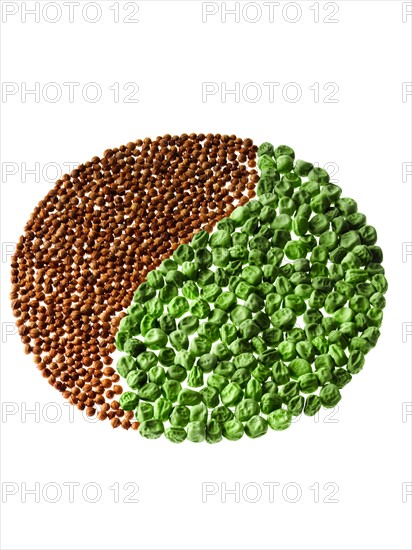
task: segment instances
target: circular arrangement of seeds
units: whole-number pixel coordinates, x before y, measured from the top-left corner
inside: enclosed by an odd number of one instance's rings
[[[184,134],[140,140],[105,152],[62,178],[35,209],[18,244],[12,262],[12,305],[21,339],[45,378],[79,409],[102,420],[109,418],[113,427],[138,429],[141,435],[154,440],[164,434],[171,442],[237,440],[245,433],[252,438],[263,436],[269,427],[278,431],[289,427],[293,416],[316,414],[321,407],[334,407],[341,399],[340,391],[363,367],[366,355],[379,339],[387,285],[375,228],[369,225],[353,199],[341,197],[342,189],[330,182],[326,171],[296,157],[290,146],[254,145],[252,140],[223,135]],[[116,349],[124,353],[113,369],[113,354]],[[118,383],[124,377],[125,389]]]

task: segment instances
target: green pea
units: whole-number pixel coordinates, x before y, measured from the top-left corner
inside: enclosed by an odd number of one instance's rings
[[[123,410],[127,411],[131,411],[135,409],[137,406],[139,402],[139,398],[137,394],[133,392],[126,392],[121,395],[119,400],[120,406]]]
[[[234,406],[242,400],[243,396],[243,392],[241,387],[235,382],[231,382],[222,390],[221,395],[221,399],[223,404],[227,406]]]
[[[178,318],[182,316],[187,312],[189,308],[189,304],[186,298],[182,296],[176,296],[169,302],[167,307],[169,315],[175,318]]]
[[[182,390],[181,385],[178,381],[174,380],[166,380],[163,384],[162,388],[164,394],[167,399],[173,403],[177,400],[179,392]]]
[[[305,374],[300,376],[298,380],[299,381],[300,389],[303,393],[311,393],[315,392],[318,387],[319,382],[318,379],[317,375],[314,373],[308,373],[310,374]]]
[[[162,330],[157,328],[153,328],[148,331],[145,336],[145,344],[148,348],[156,350],[162,349],[160,348],[165,347],[168,341],[168,335]]]
[[[243,232],[248,235],[251,236],[257,233],[259,226],[259,220],[255,217],[248,220],[247,220],[242,229],[242,233]]]
[[[238,355],[234,358],[234,363],[237,369],[244,368],[248,369],[249,370],[253,370],[257,365],[257,360],[255,356],[251,353],[242,353]]]
[[[373,307],[367,312],[366,316],[370,324],[376,327],[380,327],[382,323],[383,316],[383,312],[380,308],[374,307]]]
[[[220,442],[222,439],[222,429],[220,424],[217,420],[213,419],[209,420],[209,421],[206,426],[206,441],[211,444]]]
[[[171,379],[179,382],[183,382],[186,378],[187,376],[187,372],[185,368],[179,365],[173,365],[168,368],[167,373],[167,377]]]
[[[262,337],[258,336],[256,336],[251,339],[252,346],[255,353],[260,354],[267,350],[267,347],[265,342]]]
[[[207,322],[201,324],[198,329],[198,335],[204,337],[211,342],[215,342],[220,338],[219,327],[216,323],[213,323],[209,321],[205,321]]]
[[[200,356],[210,352],[211,350],[212,344],[206,337],[200,336],[198,336],[194,338],[190,344],[190,352],[195,356],[201,357]]]
[[[241,227],[246,222],[250,215],[249,210],[242,206],[239,206],[231,213],[230,218],[232,220],[236,227]]]
[[[171,270],[177,270],[178,266],[178,264],[173,259],[169,258],[165,259],[159,267],[158,269],[165,275]]]
[[[189,261],[185,261],[182,265],[182,272],[186,279],[189,280],[196,280],[198,275],[199,267],[200,266],[196,263],[198,262]]]
[[[293,327],[296,321],[296,314],[292,309],[288,308],[282,308],[271,315],[271,320],[274,326],[282,329],[287,330]]]
[[[154,383],[158,385],[162,385],[165,381],[166,377],[164,369],[160,366],[155,366],[150,369],[148,373],[148,377],[149,381]]]
[[[124,377],[125,379],[129,374],[130,372],[134,371],[137,367],[137,363],[135,359],[133,357],[129,356],[123,356],[118,359],[116,366],[116,369],[120,376]]]
[[[180,405],[186,405],[191,406],[199,404],[202,400],[202,396],[199,392],[187,388],[183,388],[180,392],[178,397],[178,401]]]
[[[261,401],[261,409],[263,413],[267,415],[276,410],[281,408],[282,404],[282,399],[280,395],[275,393],[267,393],[262,396]]]
[[[182,289],[182,293],[184,297],[190,300],[193,300],[199,297],[199,291],[198,287],[194,282],[194,281],[189,280],[184,283]]]
[[[174,285],[179,288],[183,286],[185,279],[185,277],[182,272],[181,272],[177,270],[169,270],[166,275],[165,278],[166,284],[169,284]]]
[[[160,350],[158,356],[158,360],[161,365],[169,367],[174,364],[176,354],[174,350],[171,348],[162,348],[164,349]]]
[[[231,382],[232,382],[240,386],[240,388],[245,389],[246,386],[251,377],[251,374],[249,370],[245,368],[238,368],[232,377]]]
[[[195,250],[206,247],[209,241],[209,235],[205,230],[201,230],[194,235],[191,242],[191,247]]]
[[[230,361],[221,361],[221,362],[217,364],[216,368],[214,369],[214,373],[217,374],[221,375],[229,379],[231,378],[236,370],[236,369]]]
[[[142,386],[147,383],[147,376],[145,372],[140,370],[134,370],[136,371],[131,371],[127,376],[126,381],[128,385],[132,390],[136,390]]]
[[[216,343],[213,347],[212,351],[214,355],[218,358],[219,361],[226,361],[232,358],[232,353],[231,351],[225,344],[221,343]]]
[[[266,420],[262,417],[257,414],[247,420],[245,424],[245,433],[251,438],[257,438],[262,436],[266,434],[268,428],[268,424]]]
[[[188,336],[187,333],[181,330],[177,330],[170,333],[169,337],[171,345],[178,351],[180,351],[188,348],[189,344]]]
[[[329,344],[327,338],[322,334],[323,335],[314,336],[316,337],[311,340],[311,343],[319,354],[326,354],[328,350]]]
[[[279,361],[280,356],[279,352],[275,349],[271,349],[273,350],[267,350],[260,354],[259,354],[258,358],[259,362],[260,363],[266,367],[271,367],[278,359]]]
[[[242,437],[244,433],[244,429],[243,424],[239,421],[235,419],[231,419],[224,422],[222,428],[222,432],[224,437],[229,440],[234,441],[238,440]]]
[[[146,280],[149,286],[155,289],[159,289],[163,287],[164,285],[164,279],[163,275],[160,271],[156,270],[152,270],[154,271],[149,272],[146,278]]]
[[[283,332],[278,328],[269,328],[263,331],[262,332],[262,338],[266,344],[270,347],[276,346],[276,345],[282,341],[283,337]]]
[[[173,443],[179,443],[183,442],[186,438],[187,436],[186,432],[184,428],[171,426],[165,429],[165,437],[170,441]]]
[[[359,349],[354,349],[350,354],[348,360],[347,369],[351,374],[355,374],[359,373],[362,369],[364,365],[365,361],[364,353]]]
[[[230,346],[230,349],[232,353],[236,356],[241,354],[246,353],[252,352],[253,349],[251,344],[252,343],[247,340],[241,338],[237,338]]]
[[[160,396],[154,403],[154,418],[163,422],[168,420],[173,408],[172,402]]]
[[[304,408],[305,400],[303,396],[294,396],[289,402],[287,406],[288,407],[288,411],[293,415],[291,416],[299,416],[302,412]]]
[[[191,421],[187,426],[187,439],[190,441],[195,443],[204,441],[206,437],[206,426],[204,421]]]
[[[287,429],[291,424],[292,420],[292,416],[291,412],[285,409],[280,408],[273,411],[267,416],[267,420],[268,424],[273,430],[277,431],[281,431]]]
[[[247,339],[251,339],[259,334],[261,330],[259,326],[252,320],[249,319],[242,322],[239,328],[239,331],[242,338]]]
[[[287,340],[295,343],[305,340],[305,332],[304,330],[298,327],[296,327],[287,332]]]
[[[229,250],[225,248],[214,248],[212,251],[212,256],[213,264],[216,266],[224,268],[227,264],[229,261]]]
[[[278,349],[279,352],[282,360],[285,361],[290,361],[296,357],[296,346],[294,342],[293,342],[284,341],[279,344]]]
[[[270,157],[274,157],[275,153],[273,145],[268,142],[263,142],[259,147],[257,151],[258,157],[263,157],[261,156],[266,155]]]
[[[125,342],[123,347],[125,352],[135,358],[142,352],[146,349],[146,345],[144,343],[137,339],[133,338],[128,338]]]
[[[332,382],[340,389],[342,388],[350,382],[352,378],[352,375],[346,370],[342,368],[337,368],[332,374]]]
[[[315,373],[319,381],[319,385],[322,386],[328,382],[332,381],[332,372],[330,368],[326,367],[320,367]]]
[[[194,364],[195,360],[195,355],[190,351],[185,350],[181,350],[176,354],[175,361],[175,365],[179,365],[183,367],[187,370],[190,370]]]
[[[135,302],[143,303],[150,299],[154,297],[156,293],[156,291],[146,283],[142,283],[137,289],[134,295],[133,300]]]
[[[376,230],[373,226],[367,225],[365,225],[359,229],[359,235],[362,242],[362,244],[369,245],[373,245],[376,243],[377,239],[377,235]]]
[[[274,381],[280,386],[285,384],[290,380],[290,376],[289,371],[285,364],[281,361],[278,360],[273,364],[272,369],[272,373]]]
[[[282,386],[279,392],[281,396],[284,403],[288,403],[291,399],[297,395],[299,395],[299,384],[295,381],[291,380]]]
[[[290,215],[285,213],[283,213],[274,218],[270,225],[271,229],[276,230],[292,231],[292,219]]]
[[[187,383],[189,387],[202,387],[204,383],[203,376],[203,371],[198,365],[194,365],[190,370]]]
[[[329,347],[329,353],[337,366],[341,367],[347,364],[347,358],[343,349],[336,344],[331,344]]]
[[[351,340],[351,341],[349,345],[349,351],[351,352],[355,350],[360,350],[363,354],[367,354],[372,348],[372,346],[369,341],[364,338],[355,336]]]
[[[140,424],[139,431],[140,435],[146,438],[151,439],[158,439],[164,432],[164,427],[163,422],[155,419],[151,419],[145,421]]]
[[[208,303],[204,300],[200,298],[200,299],[195,300],[190,306],[190,313],[196,317],[200,319],[204,319],[205,318],[209,315],[210,311],[210,307]]]
[[[159,298],[162,302],[167,304],[174,298],[178,296],[178,290],[176,285],[168,283],[159,291]]]
[[[133,319],[133,322],[139,323],[144,315],[144,308],[141,304],[137,303],[132,303],[132,304],[127,310],[128,317]]]
[[[319,397],[317,395],[311,394],[306,399],[304,410],[304,414],[308,416],[314,416],[320,409],[322,404]]]
[[[207,381],[207,385],[214,388],[218,390],[220,394],[224,388],[226,387],[229,382],[229,381],[226,377],[216,373],[213,373],[208,377]]]
[[[147,402],[142,402],[142,401],[138,404],[135,415],[137,420],[137,421],[141,423],[147,420],[149,420],[153,418],[154,414],[154,408],[152,404]]]
[[[169,334],[175,330],[176,330],[176,323],[174,317],[168,314],[163,314],[159,319],[159,327],[164,333]]]
[[[290,241],[286,243],[285,248],[285,252],[286,256],[290,259],[297,260],[295,259],[303,258],[306,256],[307,250],[306,246],[303,242],[299,241]]]
[[[224,324],[228,321],[228,316],[226,312],[222,310],[217,307],[215,307],[209,315],[208,320],[210,323],[218,325],[219,327]]]
[[[289,371],[293,378],[297,379],[303,375],[310,373],[312,373],[312,369],[310,363],[304,359],[300,358],[292,360],[289,364]]]
[[[252,372],[252,376],[261,383],[263,383],[267,381],[270,376],[271,372],[271,371],[269,367],[262,364],[259,364]]]
[[[373,346],[375,346],[379,338],[380,334],[380,332],[378,328],[374,326],[370,327],[369,327],[361,334],[362,338],[366,339]]]
[[[213,409],[219,405],[219,393],[216,388],[212,388],[213,387],[209,386],[202,388],[199,392],[205,404],[209,409]],[[213,417],[213,412],[212,415]]]
[[[213,248],[221,247],[228,248],[231,246],[231,236],[230,232],[223,230],[218,229],[218,230],[213,233],[212,234],[210,238],[210,246]]]
[[[197,361],[198,366],[202,369],[202,371],[207,373],[211,372],[215,369],[218,362],[216,356],[210,353],[206,353],[201,355]]]
[[[313,341],[317,337],[323,335],[324,331],[322,325],[317,322],[310,322],[305,325],[304,333],[308,341],[314,346]],[[312,346],[306,349],[308,350],[303,349],[303,353],[307,352],[310,356],[316,353],[315,349]],[[326,347],[325,353],[327,350],[327,345]]]
[[[161,391],[157,384],[152,382],[149,382],[140,388],[137,392],[139,398],[145,401],[148,401],[153,402],[161,396]]]
[[[189,408],[183,405],[176,405],[173,410],[170,416],[170,424],[175,427],[186,427],[190,419],[190,412]]]
[[[148,315],[149,315],[155,319],[158,319],[162,314],[163,316],[163,310],[164,306],[162,302],[157,298],[152,298],[146,302],[144,306]]]
[[[199,326],[199,321],[196,317],[190,316],[189,316],[182,318],[178,325],[178,329],[188,335],[194,334],[197,330]]]
[[[202,297],[202,298],[208,302],[213,302],[221,295],[222,291],[222,290],[217,284],[213,283],[208,285],[207,285],[203,288]]]
[[[228,408],[222,405],[215,407],[211,413],[211,418],[216,421],[220,424],[222,424],[234,418],[234,415],[232,411]]]

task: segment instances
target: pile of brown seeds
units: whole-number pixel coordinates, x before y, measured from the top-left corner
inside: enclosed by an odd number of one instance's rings
[[[257,149],[252,140],[217,134],[183,134],[179,136],[164,135],[153,140],[147,138],[105,151],[102,158],[94,157],[68,175],[64,175],[34,210],[17,245],[12,261],[12,309],[27,354],[33,353],[34,361],[44,377],[71,403],[90,416],[96,415],[102,420],[109,418],[113,427],[138,429],[138,423],[133,421],[133,413],[122,411],[116,398],[123,391],[119,383],[119,376],[111,366],[115,332],[138,285],[144,281],[148,272],[158,266],[181,242],[188,242],[196,231],[203,229],[210,231],[220,219],[230,214],[238,204],[244,204],[255,195],[255,188],[258,178],[255,159]]]

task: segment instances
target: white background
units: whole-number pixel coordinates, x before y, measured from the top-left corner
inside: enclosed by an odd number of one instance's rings
[[[3,82],[2,109],[2,316],[1,419],[2,487],[1,544],[3,549],[359,549],[411,549],[411,437],[412,416],[401,413],[411,409],[410,335],[402,339],[402,327],[410,321],[410,257],[402,255],[403,243],[411,242],[411,176],[402,178],[402,164],[411,161],[410,122],[412,95],[402,97],[403,82],[410,82],[411,15],[402,21],[402,1],[340,1],[335,23],[323,22],[335,5],[319,3],[319,23],[314,22],[316,2],[275,6],[273,22],[268,7],[260,3],[261,17],[256,23],[256,3],[241,13],[238,23],[231,14],[222,22],[222,4],[191,1],[138,1],[137,23],[123,22],[136,3],[118,4],[119,22],[114,22],[116,1],[100,2],[101,19],[94,23],[95,7],[82,16],[81,6],[74,9],[74,21],[70,24],[68,8],[59,3],[61,20],[51,24],[57,13],[53,2],[37,21],[29,14],[24,22],[23,2],[3,2],[1,73]],[[65,163],[85,161],[107,149],[138,138],[185,132],[218,132],[291,145],[301,159],[339,165],[335,176],[347,196],[354,197],[378,232],[390,286],[381,340],[368,356],[365,368],[344,391],[339,410],[331,416],[321,412],[317,421],[304,417],[283,434],[270,431],[264,438],[215,445],[171,444],[164,438],[149,442],[133,431],[113,430],[108,423],[87,422],[80,412],[66,406],[58,393],[42,379],[13,329],[13,318],[8,304],[10,252],[33,208],[53,184],[55,164],[65,173]],[[101,100],[91,104],[81,94],[88,82],[96,82],[102,91]],[[123,86],[130,81],[138,84],[137,103],[126,103]],[[212,82],[219,93],[202,98],[202,82]],[[220,95],[225,82],[230,89],[240,84],[240,97]],[[323,102],[332,82],[339,87],[332,103]],[[55,103],[48,82],[56,82],[63,96]],[[251,102],[253,87],[243,88],[250,82],[263,93],[259,101]],[[271,102],[264,82],[279,82]],[[302,91],[302,98],[294,103],[290,81]],[[78,82],[72,103],[65,82]],[[39,97],[22,93],[23,88],[32,89],[39,82]],[[202,22],[202,10],[219,11]],[[78,483],[70,500],[68,482]],[[321,91],[317,102],[312,88],[316,82]],[[116,103],[113,92],[116,81],[121,92]],[[25,493],[37,485],[39,497]],[[92,504],[97,486],[101,500]],[[205,495],[205,484],[217,494]],[[277,483],[271,496],[267,483]],[[37,165],[40,174],[26,174]],[[225,486],[239,493],[225,495]]]

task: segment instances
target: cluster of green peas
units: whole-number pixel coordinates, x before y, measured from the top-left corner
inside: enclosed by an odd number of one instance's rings
[[[352,198],[341,198],[342,188],[331,183],[328,173],[306,161],[296,160],[294,151],[285,144],[276,148],[265,142],[258,149],[260,175],[256,199],[236,208],[230,217],[220,220],[212,235],[203,230],[196,234],[190,244],[182,244],[138,287],[127,315],[122,319],[116,338],[117,349],[126,353],[118,360],[117,370],[131,389],[120,396],[120,405],[126,411],[134,410],[141,436],[154,439],[164,434],[172,442],[190,441],[215,443],[223,439],[238,440],[245,433],[252,438],[263,436],[269,428],[283,430],[290,426],[293,417],[302,414],[313,416],[323,407],[334,408],[341,399],[340,390],[363,368],[366,353],[376,345],[380,333],[387,283],[382,265],[383,251],[376,244],[376,230],[368,224]],[[295,325],[303,317],[304,328]]]

